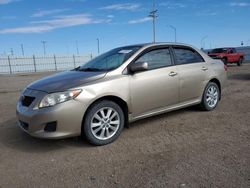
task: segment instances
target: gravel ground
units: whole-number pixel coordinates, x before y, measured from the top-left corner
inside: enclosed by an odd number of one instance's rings
[[[250,65],[245,65],[241,67],[230,66],[228,72],[229,81],[228,86],[224,89],[222,99],[217,109],[211,112],[203,112],[194,107],[184,109],[139,121],[132,124],[130,129],[125,129],[117,141],[109,145],[98,147],[91,146],[84,141],[78,138],[51,141],[32,138],[24,133],[16,126],[15,111],[15,106],[21,90],[29,83],[51,73],[27,74],[12,76],[0,76],[0,188],[5,187],[106,187],[194,187],[250,187]]]

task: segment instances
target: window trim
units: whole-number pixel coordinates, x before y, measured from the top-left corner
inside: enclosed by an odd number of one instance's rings
[[[174,60],[173,54],[171,48],[171,46],[169,45],[163,45],[159,46],[155,46],[149,47],[145,49],[141,52],[129,63],[124,71],[127,69],[126,73],[131,74],[129,70],[129,66],[130,66],[134,63],[141,57],[147,53],[148,53],[155,50],[168,49],[169,51],[171,61],[171,65],[160,67],[152,69],[145,71],[142,72],[146,72],[151,71],[164,68],[173,66],[175,65]]]
[[[206,62],[202,55],[196,50],[193,48],[188,46],[176,45],[172,45],[171,48],[172,53],[174,60],[174,64],[177,66],[182,65],[195,64],[200,63],[204,63]],[[174,48],[177,48],[190,50],[196,52],[200,57],[203,61],[197,62],[188,63],[182,64],[178,64],[177,61],[176,55],[174,51]]]

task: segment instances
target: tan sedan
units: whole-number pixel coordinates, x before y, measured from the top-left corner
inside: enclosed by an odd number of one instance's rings
[[[91,143],[95,145],[103,145],[113,142],[120,134],[125,126],[130,122],[155,115],[182,108],[193,105],[200,104],[201,108],[208,111],[215,109],[221,97],[221,92],[226,80],[226,68],[221,61],[212,59],[204,53],[193,47],[188,45],[171,43],[157,43],[153,44],[144,44],[134,45],[117,48],[101,55],[85,64],[73,70],[60,73],[44,78],[29,85],[23,92],[17,105],[17,116],[19,126],[26,132],[35,137],[55,139],[82,135]]]

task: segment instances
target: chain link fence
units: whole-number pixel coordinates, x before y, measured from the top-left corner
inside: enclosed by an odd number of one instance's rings
[[[52,71],[69,70],[77,67],[84,64],[85,63],[91,59],[92,59],[92,55],[86,55],[80,56],[82,55],[62,56],[55,56],[57,55],[49,56],[36,56],[34,55],[30,57],[16,57],[10,56],[4,57],[0,57],[0,74],[11,74],[20,73],[35,72]]]

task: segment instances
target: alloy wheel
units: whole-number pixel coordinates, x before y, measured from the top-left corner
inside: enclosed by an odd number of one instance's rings
[[[91,123],[91,131],[95,138],[99,139],[100,140],[106,140],[114,136],[117,131],[118,131],[120,124],[120,117],[117,111],[114,109],[110,107],[104,107],[106,108],[102,108],[96,112],[92,118]]]
[[[217,105],[219,97],[219,93],[216,87],[212,85],[207,89],[206,98],[207,105],[211,108],[213,108]]]

